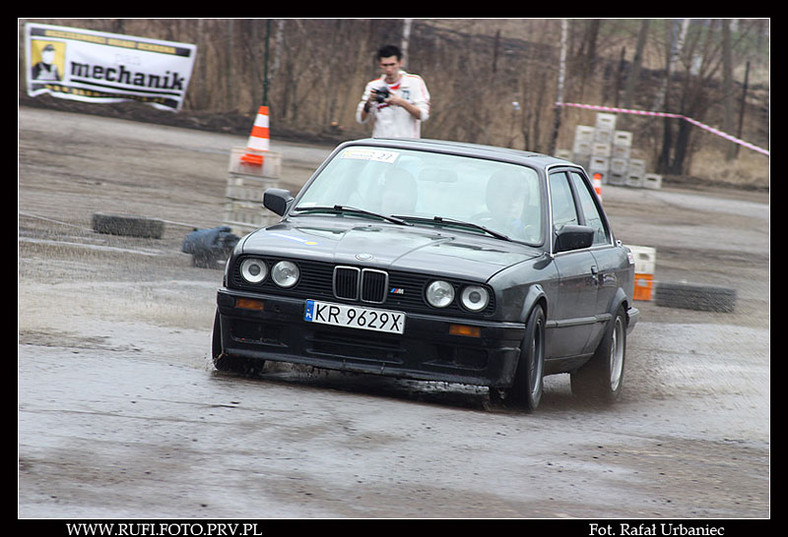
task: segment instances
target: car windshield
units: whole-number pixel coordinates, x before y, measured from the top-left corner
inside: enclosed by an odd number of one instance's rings
[[[395,216],[399,220],[418,225],[439,225],[534,244],[542,243],[541,197],[538,176],[533,169],[509,163],[422,151],[356,146],[346,148],[333,158],[302,194],[293,214],[308,214],[325,211],[369,217],[376,215],[383,217]]]

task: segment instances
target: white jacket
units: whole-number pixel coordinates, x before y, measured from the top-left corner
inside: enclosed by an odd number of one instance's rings
[[[400,79],[393,85],[387,85],[382,76],[367,83],[362,98],[357,107],[356,114],[356,121],[363,124],[371,122],[373,126],[372,136],[383,138],[420,138],[420,123],[429,119],[430,107],[430,96],[423,79],[419,76],[400,71]],[[378,89],[384,86],[388,86],[389,91],[417,106],[422,111],[419,119],[415,118],[404,108],[383,103],[376,103],[370,107],[366,120],[362,120],[362,111],[373,89]]]

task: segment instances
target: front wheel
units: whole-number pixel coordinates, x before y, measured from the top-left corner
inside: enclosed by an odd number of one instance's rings
[[[515,403],[526,411],[531,412],[535,411],[540,402],[543,392],[543,382],[545,347],[545,319],[544,312],[541,306],[535,306],[529,317],[526,328],[526,335],[524,339],[513,385],[511,389],[511,396]]]
[[[611,403],[616,401],[619,397],[622,389],[626,347],[627,319],[622,306],[609,324],[602,340],[594,355],[587,364],[571,373],[571,386],[573,394],[594,402]]]
[[[221,321],[218,310],[215,315],[212,339],[212,362],[217,371],[239,373],[239,374],[253,376],[261,372],[264,364],[264,360],[254,360],[226,354],[223,349],[221,331]]]

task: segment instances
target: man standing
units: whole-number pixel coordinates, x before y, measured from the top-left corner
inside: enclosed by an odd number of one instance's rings
[[[382,138],[419,138],[421,122],[428,120],[430,109],[430,95],[424,82],[420,76],[407,73],[401,69],[403,61],[401,51],[395,45],[387,45],[379,49],[377,56],[382,75],[366,85],[363,96],[357,107],[356,119],[360,124],[372,123],[373,127],[372,136]]]

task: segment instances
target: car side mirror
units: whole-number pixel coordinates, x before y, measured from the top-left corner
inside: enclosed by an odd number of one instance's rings
[[[556,252],[568,251],[590,247],[593,243],[595,232],[593,228],[585,226],[573,225],[565,225],[556,230],[555,247]]]
[[[263,203],[264,207],[270,210],[279,216],[283,216],[294,199],[290,192],[287,190],[275,188],[268,188],[263,195]]]

